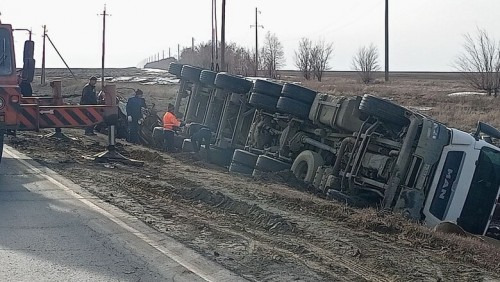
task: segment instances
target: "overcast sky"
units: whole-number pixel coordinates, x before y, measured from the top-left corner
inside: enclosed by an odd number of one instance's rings
[[[70,67],[101,67],[102,17],[98,16],[102,11],[105,3],[111,16],[107,18],[106,45],[106,67],[125,67],[136,66],[147,57],[164,50],[167,55],[169,46],[173,56],[177,56],[177,45],[189,47],[193,36],[196,43],[209,41],[211,37],[211,0],[144,0],[140,1],[106,0],[69,1],[65,0],[0,0],[1,23],[10,23],[15,28],[32,28],[36,44],[35,56],[37,67],[41,67],[41,49],[42,25],[46,24],[51,38]],[[255,22],[255,7],[260,8],[259,23],[265,27],[259,30],[260,47],[266,31],[274,32],[283,45],[287,63],[285,68],[294,69],[293,57],[299,41],[302,37],[334,43],[334,55],[330,63],[333,70],[350,70],[353,55],[360,46],[372,43],[378,47],[382,66],[384,58],[384,0],[226,0],[226,41],[250,48],[255,47],[255,30],[249,27]],[[467,33],[475,34],[478,28],[484,29],[495,39],[500,40],[500,0],[390,0],[390,70],[429,71],[453,71],[453,62],[462,49],[463,35]],[[47,67],[64,67],[50,44],[47,48]],[[17,31],[15,39],[19,47],[26,38],[26,34]],[[221,0],[217,0],[219,8],[219,26],[221,22]]]

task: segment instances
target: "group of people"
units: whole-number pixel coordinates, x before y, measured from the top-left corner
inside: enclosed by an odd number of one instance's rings
[[[184,127],[186,133],[191,140],[194,152],[199,152],[202,144],[209,151],[212,134],[210,128],[202,124],[191,122],[187,124],[176,117],[174,105],[169,103],[165,114],[162,119],[165,150],[171,152],[175,151],[174,144],[174,138],[177,131]],[[139,134],[140,123],[143,118],[142,109],[146,107],[145,99],[143,97],[143,90],[137,89],[134,96],[128,99],[126,107],[128,127],[128,141],[132,143],[140,143]],[[98,100],[95,87],[97,82],[97,78],[92,76],[87,84],[83,87],[80,105],[98,105]],[[94,130],[94,126],[90,126],[85,129],[85,135],[95,135]]]

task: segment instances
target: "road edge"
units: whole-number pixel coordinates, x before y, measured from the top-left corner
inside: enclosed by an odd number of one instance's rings
[[[15,158],[23,165],[48,181],[52,183],[57,187],[76,199],[89,208],[105,217],[132,234],[164,255],[176,262],[203,279],[207,281],[219,281],[223,282],[244,281],[249,281],[242,277],[218,264],[218,263],[205,258],[200,254],[165,234],[151,228],[137,218],[129,214],[117,207],[102,200],[72,181],[55,172],[49,168],[43,166],[31,158],[8,145],[4,145],[4,152]]]

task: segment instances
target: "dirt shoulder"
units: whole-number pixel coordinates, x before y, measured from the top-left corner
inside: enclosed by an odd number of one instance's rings
[[[500,250],[477,240],[435,233],[394,215],[370,209],[361,210],[353,209],[339,203],[325,200],[305,191],[301,191],[280,183],[273,177],[259,179],[229,174],[225,169],[209,164],[195,156],[185,153],[171,155],[122,142],[118,147],[123,154],[145,162],[142,168],[113,163],[96,163],[82,157],[104,151],[106,136],[85,137],[80,130],[64,130],[77,140],[63,141],[40,137],[41,133],[22,132],[15,138],[8,138],[7,143],[85,188],[94,194],[142,220],[154,228],[173,237],[220,264],[252,281],[388,281],[481,281],[499,278]]]

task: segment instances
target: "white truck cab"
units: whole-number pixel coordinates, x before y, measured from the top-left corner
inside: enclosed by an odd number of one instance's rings
[[[451,129],[451,140],[449,145],[445,146],[435,172],[423,210],[426,225],[432,227],[444,221],[455,222],[465,230],[471,233],[485,235],[491,224],[497,224],[500,220],[499,198],[500,190],[500,149],[477,137],[455,129]]]

